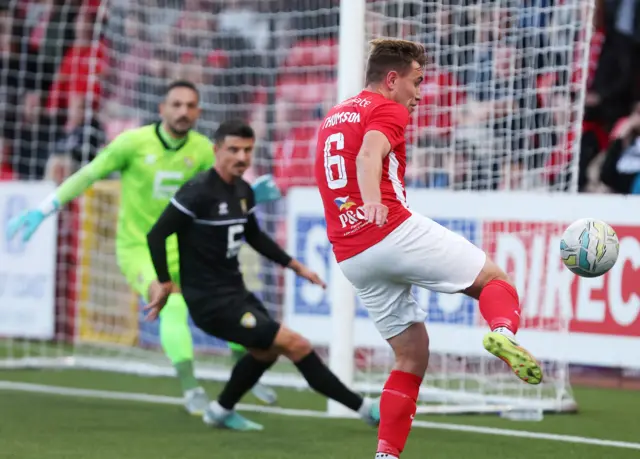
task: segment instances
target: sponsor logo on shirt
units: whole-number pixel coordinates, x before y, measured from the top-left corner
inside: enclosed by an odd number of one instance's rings
[[[338,207],[341,212],[345,210],[347,210],[354,206],[357,206],[355,202],[349,200],[349,196],[344,196],[346,197],[340,197],[335,199],[334,201],[335,203]]]
[[[347,196],[334,199],[334,202],[337,206],[340,212],[339,218],[342,229],[349,227],[349,230],[344,234],[348,234],[360,228],[364,223],[364,214],[360,205],[360,207]]]

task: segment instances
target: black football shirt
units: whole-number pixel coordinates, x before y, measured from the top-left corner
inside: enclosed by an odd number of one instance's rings
[[[246,290],[239,267],[238,254],[242,245],[245,241],[262,255],[284,266],[288,265],[292,259],[259,227],[255,214],[255,197],[251,186],[240,178],[236,178],[230,183],[224,182],[214,168],[197,175],[182,186],[149,233],[147,238],[152,259],[160,282],[170,281],[166,258],[166,238],[172,234],[177,233],[180,264],[180,286],[185,299],[196,301],[207,296],[225,297],[244,294]]]

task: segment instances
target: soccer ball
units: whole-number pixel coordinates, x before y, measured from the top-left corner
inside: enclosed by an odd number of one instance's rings
[[[603,275],[613,267],[616,262],[619,251],[619,243],[617,235],[611,226],[602,221],[590,218],[578,220],[570,225],[563,234],[560,244],[561,258],[567,268],[575,274],[584,277],[597,277]]]

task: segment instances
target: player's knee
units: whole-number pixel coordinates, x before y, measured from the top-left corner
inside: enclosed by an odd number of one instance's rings
[[[493,280],[500,280],[513,284],[510,278],[503,269],[498,266],[494,261],[487,257],[485,264],[482,270],[477,279],[478,283],[484,286],[489,282]]]
[[[429,358],[429,351],[427,350],[418,355],[414,354],[407,354],[397,355],[394,368],[396,370],[416,375],[423,378],[428,368]]]
[[[405,372],[417,375],[422,377],[426,372],[428,366],[430,354],[428,346],[423,348],[415,348],[404,352],[396,353],[396,358],[395,369]]]
[[[399,335],[389,340],[395,355],[395,369],[401,371],[414,374],[423,377],[427,369],[430,355],[429,344],[429,338],[424,325],[416,323]]]
[[[515,287],[511,279],[503,269],[502,269],[489,258],[487,257],[485,264],[472,285],[463,292],[477,300],[485,286],[490,282],[494,280],[498,280],[506,282]]]
[[[283,326],[277,334],[274,346],[279,352],[295,362],[303,358],[307,355],[312,352],[312,346],[310,342],[301,335]]]
[[[313,349],[311,343],[305,338],[300,335],[295,334],[298,335],[292,340],[291,345],[287,352],[286,356],[295,362],[299,361],[311,353]]]
[[[267,363],[276,361],[278,357],[278,352],[274,350],[249,349],[248,349],[248,351],[258,361]]]

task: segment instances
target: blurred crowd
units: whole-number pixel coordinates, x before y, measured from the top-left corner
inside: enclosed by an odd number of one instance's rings
[[[312,166],[318,123],[336,100],[337,84],[339,0],[10,0],[0,3],[0,117],[0,179],[63,179],[73,168],[93,158],[102,146],[123,130],[156,120],[164,86],[173,79],[189,79],[200,86],[203,113],[197,129],[209,135],[221,120],[237,116],[253,123],[260,138],[254,173],[272,172],[285,193],[290,186],[313,184]],[[367,0],[367,38],[390,35],[424,42],[431,58],[422,89],[422,101],[410,127],[409,182],[415,186],[467,189],[569,190],[576,181],[581,192],[640,193],[640,0],[597,0],[592,19],[588,0],[452,0],[437,2],[402,0]]]

